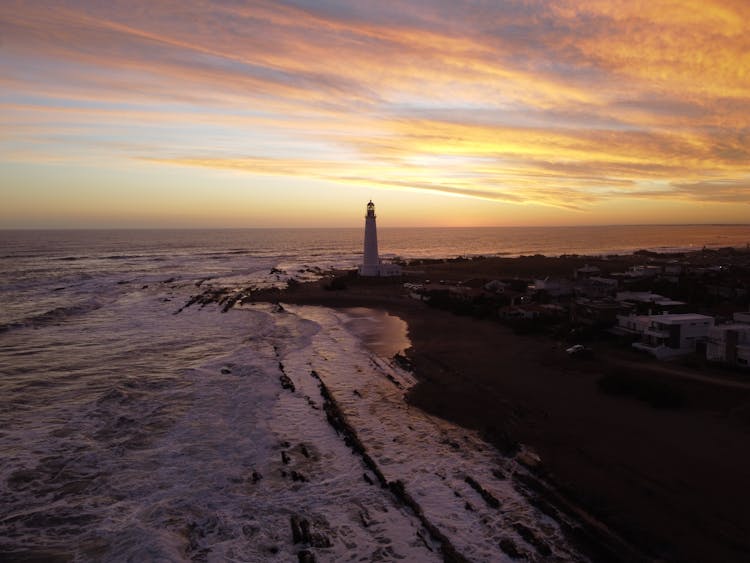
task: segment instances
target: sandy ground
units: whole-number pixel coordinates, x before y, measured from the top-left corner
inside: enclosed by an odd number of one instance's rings
[[[710,377],[728,377],[711,370],[705,381],[680,376],[701,374],[697,370],[671,364],[666,367],[609,344],[599,344],[591,361],[568,358],[560,344],[547,337],[519,336],[497,323],[452,315],[406,297],[399,284],[356,283],[341,291],[325,291],[315,286],[303,286],[275,297],[284,302],[338,307],[376,307],[406,320],[412,345],[409,352],[419,383],[410,395],[411,402],[425,410],[469,428],[482,430],[501,447],[514,440],[532,446],[542,457],[544,477],[572,500],[609,526],[650,557],[671,561],[750,561],[750,456],[747,446],[750,435],[750,391],[740,386],[713,385]],[[602,394],[596,382],[602,375],[613,373],[630,377],[664,380],[684,396],[681,407],[661,410],[635,398]]]

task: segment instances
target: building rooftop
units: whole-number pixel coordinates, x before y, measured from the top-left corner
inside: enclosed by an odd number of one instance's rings
[[[684,314],[670,314],[652,315],[650,316],[653,320],[666,323],[677,322],[704,321],[707,320],[713,320],[713,317],[705,315],[692,313],[686,313]]]
[[[650,292],[626,291],[622,291],[616,293],[616,301],[625,301],[645,303],[652,303],[661,306],[677,306],[684,305],[687,303],[684,302],[673,300],[664,296]]]
[[[746,331],[750,331],[750,324],[744,323],[729,323],[727,324],[716,325],[712,328],[720,330],[731,330]]]

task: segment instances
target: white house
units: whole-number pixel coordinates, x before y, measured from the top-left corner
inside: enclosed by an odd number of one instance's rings
[[[633,347],[647,352],[660,359],[695,352],[697,343],[707,341],[709,331],[714,325],[714,317],[690,313],[686,314],[637,315],[618,316],[618,327],[621,332],[628,333],[638,336],[640,341],[633,343]]]
[[[733,323],[714,326],[709,332],[706,350],[706,356],[709,361],[721,362],[748,367],[750,363],[750,312],[738,312],[733,315]]]
[[[750,324],[742,323],[730,323],[732,324],[719,325],[712,327],[709,332],[706,348],[706,358],[710,361],[725,362],[723,363],[734,364],[747,367],[750,366]]]

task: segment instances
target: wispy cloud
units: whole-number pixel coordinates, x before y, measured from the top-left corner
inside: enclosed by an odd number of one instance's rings
[[[86,159],[92,145],[117,157],[165,165],[238,170],[246,174],[317,178],[337,182],[436,192],[521,205],[540,205],[582,211],[605,200],[652,197],[661,201],[750,202],[747,180],[750,175],[750,6],[743,0],[697,1],[514,0],[492,3],[464,1],[405,2],[261,1],[246,2],[116,2],[18,3],[7,5],[0,17],[0,76],[4,154],[54,158],[58,150],[73,158]]]

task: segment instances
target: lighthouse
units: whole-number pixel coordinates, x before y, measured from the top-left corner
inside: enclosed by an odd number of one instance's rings
[[[378,249],[376,218],[373,201],[369,201],[365,218],[364,253],[364,258],[363,263],[360,269],[360,275],[365,276],[378,276],[380,263]]]
[[[401,269],[397,264],[382,263],[379,257],[375,209],[374,203],[369,201],[365,218],[364,251],[363,263],[359,266],[359,275],[368,277],[381,276],[397,276],[401,275]]]

